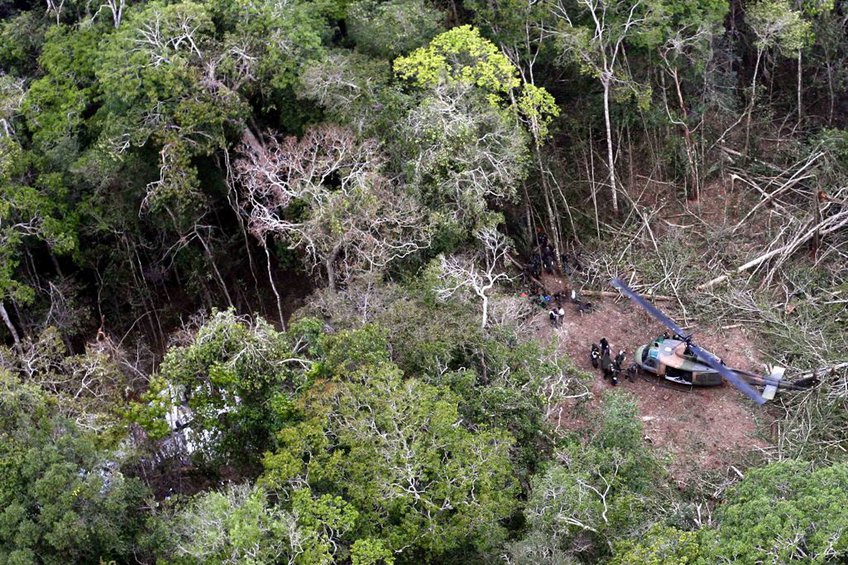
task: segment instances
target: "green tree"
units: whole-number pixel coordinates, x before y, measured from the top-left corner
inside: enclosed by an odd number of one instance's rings
[[[99,446],[97,438],[82,431],[59,415],[54,401],[38,388],[20,381],[0,369],[0,515],[0,563],[96,563],[100,560],[126,560],[144,553],[142,541],[146,528],[145,501],[150,494],[140,482],[121,473],[119,459],[112,453]]]
[[[756,563],[772,562],[781,563],[832,563],[844,561],[848,552],[848,537],[845,532],[848,521],[846,486],[848,482],[848,466],[842,463],[816,468],[806,461],[786,460],[747,470],[744,479],[728,491],[713,515],[714,527],[706,526],[700,530],[688,531],[662,524],[655,525],[641,538],[622,541],[616,545],[617,554],[611,563],[690,563],[707,564],[721,562]]]
[[[398,56],[409,52],[425,44],[440,32],[444,31],[443,22],[445,15],[422,0],[391,0],[384,2],[373,0],[361,0],[351,4],[347,11],[348,34],[355,43],[358,50],[375,57],[391,60]]]
[[[23,183],[28,170],[28,156],[15,139],[4,135],[0,139],[0,316],[16,344],[20,345],[20,337],[3,303],[7,300],[25,304],[33,300],[35,291],[21,280],[16,271],[21,255],[29,239],[46,243],[50,249],[58,253],[68,253],[75,249],[77,242],[74,230],[74,216],[67,213],[64,189],[54,183],[55,177],[50,176],[39,179],[38,186],[29,186]]]
[[[642,428],[637,418],[635,405],[622,394],[606,394],[600,425],[583,446],[576,442],[563,445],[561,457],[568,463],[555,465],[533,479],[532,491],[525,513],[530,528],[527,537],[510,549],[518,559],[552,562],[561,555],[593,560],[610,554],[614,540],[640,534],[655,511],[651,502],[662,471],[642,441]]]
[[[521,80],[514,64],[472,26],[461,26],[436,36],[428,45],[394,61],[394,69],[398,76],[415,86],[422,98],[417,108],[410,112],[404,125],[408,162],[406,174],[428,205],[445,215],[447,230],[461,229],[469,233],[487,222],[486,214],[488,203],[514,199],[517,187],[527,175],[528,143],[531,134],[538,142],[547,132],[550,120],[559,113],[548,91]]]
[[[190,343],[170,349],[142,401],[131,408],[130,417],[142,424],[156,436],[161,437],[177,425],[174,419],[180,419],[201,461],[252,464],[269,444],[273,433],[291,416],[294,401],[307,381],[305,370],[312,362],[298,349],[305,346],[294,337],[300,329],[308,328],[308,323],[300,324],[289,334],[277,332],[268,322],[236,317],[232,310],[216,312],[190,336]]]
[[[505,536],[500,522],[514,511],[515,482],[508,452],[513,441],[507,432],[478,424],[475,432],[466,428],[458,411],[459,398],[448,389],[406,378],[389,359],[385,341],[375,328],[343,333],[323,339],[326,354],[319,368],[322,375],[298,404],[299,421],[279,431],[277,452],[266,454],[263,483],[280,492],[288,492],[306,483],[315,495],[330,494],[341,497],[355,508],[360,516],[354,538],[378,540],[405,561],[436,557],[468,546],[483,552],[496,546]],[[359,551],[366,550],[361,541]]]
[[[745,562],[760,562],[764,561],[822,563],[844,560],[848,553],[848,465],[840,464],[814,469],[806,461],[788,460],[750,470],[743,481],[728,492],[724,502],[716,511],[717,529],[703,531],[709,559]]]
[[[300,564],[332,563],[344,558],[343,539],[357,521],[358,513],[340,498],[326,495],[314,500],[306,488],[293,492],[291,510],[284,509],[282,505],[272,503],[263,489],[245,484],[230,486],[219,492],[208,492],[196,496],[172,518],[174,524],[173,541],[177,560],[187,559],[191,562],[246,563],[259,565],[284,561]]]

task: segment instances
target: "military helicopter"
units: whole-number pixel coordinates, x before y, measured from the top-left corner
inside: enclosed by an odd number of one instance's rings
[[[640,296],[619,279],[615,278],[611,281],[611,285],[644,309],[673,332],[673,336],[664,335],[636,349],[634,356],[635,364],[644,371],[677,383],[694,386],[718,386],[726,379],[759,405],[774,398],[777,389],[796,390],[803,390],[818,384],[818,380],[813,377],[792,382],[783,380],[785,369],[778,366],[770,367],[768,376],[728,367],[718,357],[692,343],[692,336],[688,335],[672,320],[655,306]],[[764,386],[762,395],[750,385]]]

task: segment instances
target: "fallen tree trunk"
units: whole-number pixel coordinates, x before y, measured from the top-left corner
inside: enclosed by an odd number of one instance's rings
[[[796,237],[789,243],[778,248],[765,253],[735,269],[729,273],[719,276],[696,287],[696,290],[703,290],[708,289],[728,279],[731,275],[740,273],[757,266],[774,257],[787,253],[792,253],[814,236],[818,234],[822,236],[832,233],[848,225],[848,211],[844,211],[817,223],[807,231]]]
[[[598,291],[586,290],[579,293],[583,296],[609,298],[617,298],[621,296],[620,292],[606,291]],[[678,299],[672,296],[663,295],[643,294],[644,297],[648,299],[660,301],[675,301]]]
[[[796,377],[799,379],[820,376],[825,374],[829,374],[843,369],[848,369],[848,362],[844,362],[836,364],[830,366],[822,367],[801,374]]]

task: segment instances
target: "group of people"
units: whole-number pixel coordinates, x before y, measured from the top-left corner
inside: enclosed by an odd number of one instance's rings
[[[562,292],[558,292],[551,294],[546,293],[540,286],[532,282],[528,292],[521,292],[516,295],[520,298],[527,299],[535,305],[548,311],[550,322],[553,327],[561,327],[565,316],[564,302],[568,301],[575,305],[577,310],[580,314],[591,313],[594,307],[593,303],[585,300],[575,290],[571,290],[570,293]]]
[[[556,255],[544,231],[538,229],[536,237],[536,246],[532,254],[529,269],[531,275],[536,278],[539,278],[543,268],[548,275],[554,274],[554,270]]]
[[[557,255],[546,234],[543,230],[538,229],[536,235],[535,245],[532,251],[529,263],[526,268],[526,274],[538,279],[543,271],[550,275],[555,274]],[[559,257],[562,269],[562,273],[568,276],[578,272],[584,272],[583,264],[580,258],[581,253],[578,249],[572,257],[565,253],[561,253]]]
[[[624,361],[626,357],[624,349],[621,349],[614,358],[612,358],[610,345],[607,339],[604,337],[600,339],[600,345],[592,343],[590,353],[591,364],[595,368],[601,368],[604,378],[611,380],[613,386],[618,384]],[[627,376],[632,383],[634,371],[627,370]]]
[[[565,311],[561,303],[558,299],[556,304],[549,312],[549,319],[551,324],[553,328],[561,327],[565,316]]]

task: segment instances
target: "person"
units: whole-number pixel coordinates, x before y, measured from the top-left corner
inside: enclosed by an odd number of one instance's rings
[[[553,251],[549,245],[548,245],[543,248],[542,253],[542,259],[544,268],[546,273],[551,275],[555,272],[553,270],[554,266],[554,255]]]
[[[542,263],[539,254],[535,253],[534,254],[531,259],[530,270],[531,276],[538,278],[541,274],[542,267]]]
[[[614,360],[614,364],[620,372],[622,365],[626,357],[624,348],[623,349],[619,351]]]
[[[600,340],[600,346],[602,354],[605,352],[609,355],[610,348],[608,340],[604,337],[603,336]]]
[[[555,309],[551,309],[549,313],[549,317],[550,321],[552,327],[556,328],[557,326],[558,317],[557,312]]]
[[[601,368],[605,379],[611,378],[613,375],[612,367],[613,367],[611,359],[609,347],[608,346],[604,348],[602,343]]]
[[[565,311],[561,304],[559,304],[557,311],[558,323],[561,327],[564,321]]]
[[[593,368],[597,369],[599,366],[599,362],[601,355],[601,349],[597,344],[593,343],[591,345],[590,357]]]
[[[618,377],[620,374],[622,369],[622,365],[626,357],[624,348],[618,352],[613,362],[613,381],[616,385],[618,381]]]

